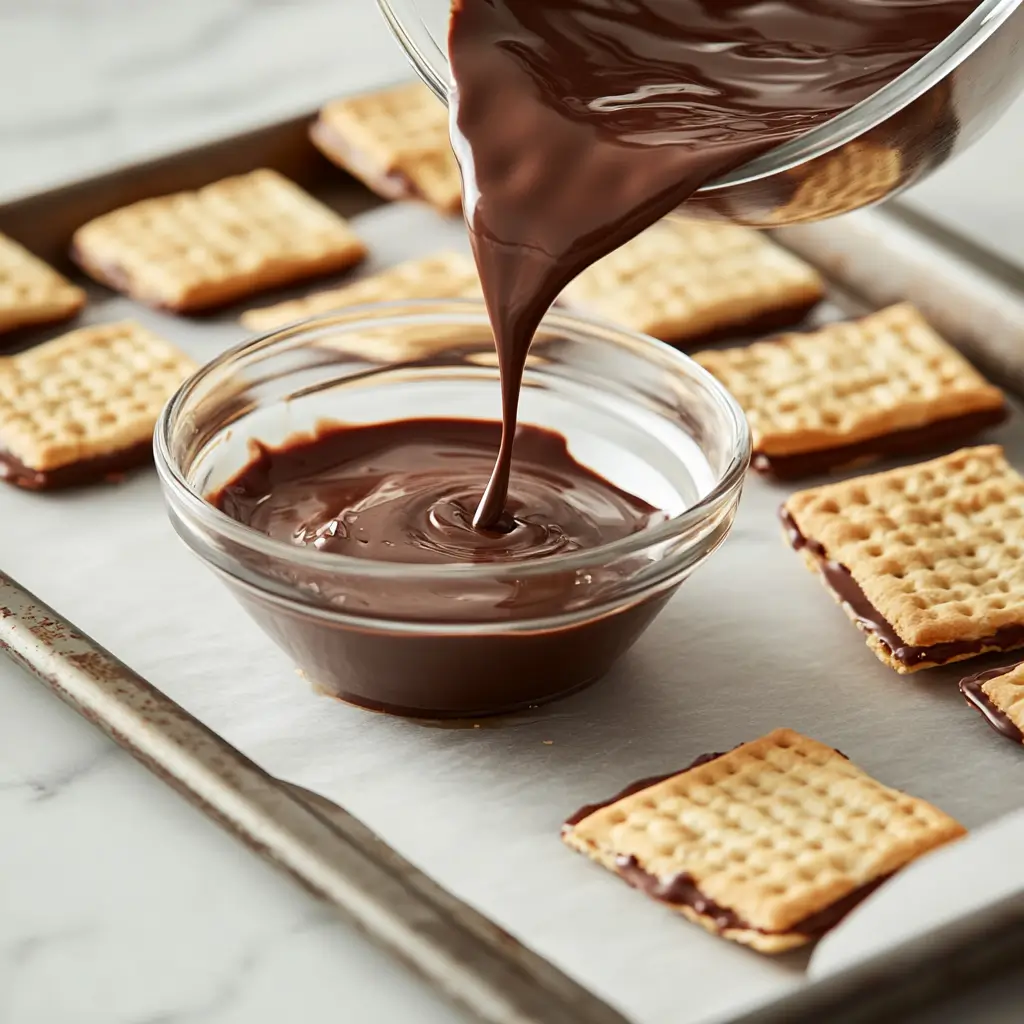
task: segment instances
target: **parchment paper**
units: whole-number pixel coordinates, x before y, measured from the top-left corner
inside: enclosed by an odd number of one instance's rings
[[[462,729],[434,727],[373,715],[315,695],[208,571],[177,540],[164,516],[155,474],[149,469],[123,483],[62,495],[34,495],[0,486],[0,565],[272,773],[321,793],[352,811],[407,857],[642,1024],[720,1021],[806,982],[807,954],[770,960],[707,935],[561,845],[559,823],[579,805],[612,794],[630,781],[684,765],[702,752],[727,748],[785,724],[836,746],[882,781],[934,802],[973,829],[1016,810],[1024,803],[1024,751],[993,734],[956,694],[956,667],[901,679],[876,660],[837,606],[781,539],[774,512],[788,491],[751,478],[730,541],[688,582],[633,652],[599,686],[531,716]],[[464,241],[460,227],[416,206],[386,206],[357,221],[381,264]],[[900,920],[932,928],[937,918],[901,911],[914,880],[909,872],[899,885],[886,886],[821,947],[821,972],[877,949],[891,932],[870,923]],[[106,292],[87,314],[92,321],[135,315],[203,360],[246,337],[234,322],[180,320],[142,310]],[[986,838],[943,855],[943,872],[962,877],[975,862],[1001,881],[988,895],[993,899],[1024,886],[1024,856],[1005,857],[987,841],[1022,849],[1021,817]],[[1024,469],[1024,422],[1019,414],[994,435]],[[944,884],[940,890],[947,917],[963,890]]]

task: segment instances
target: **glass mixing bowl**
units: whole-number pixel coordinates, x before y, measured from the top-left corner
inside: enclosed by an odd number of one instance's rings
[[[984,0],[963,26],[922,60],[875,95],[800,138],[789,141],[701,189],[684,207],[686,214],[724,217],[754,226],[767,227],[824,219],[884,200],[920,180],[981,136],[999,117],[1024,85],[1024,62],[1018,58],[1024,39],[1022,0]],[[446,42],[450,0],[377,0],[388,23],[421,77],[441,99],[447,101],[450,78]]]
[[[254,439],[272,446],[327,421],[361,424],[427,417],[493,419],[499,406],[499,382],[492,339],[482,302],[445,302],[371,305],[295,325],[229,351],[198,371],[168,403],[155,432],[155,457],[170,517],[181,538],[216,573],[315,686],[330,694],[372,709],[413,716],[470,718],[539,704],[592,683],[639,637],[678,586],[722,543],[731,528],[750,454],[750,434],[742,411],[717,381],[687,357],[655,340],[561,313],[550,314],[535,337],[524,384],[521,419],[564,434],[575,459],[668,514],[664,520],[607,545],[518,563],[415,565],[361,559],[276,541],[229,517],[206,499],[248,463]]]

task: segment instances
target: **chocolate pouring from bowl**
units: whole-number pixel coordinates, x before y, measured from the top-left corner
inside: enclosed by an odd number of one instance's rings
[[[1024,17],[1020,0],[982,0],[977,10],[953,34],[907,72],[863,102],[808,133],[754,159],[701,189],[684,207],[686,214],[730,218],[753,226],[772,227],[818,220],[882,201],[921,180],[978,139],[997,120],[1024,86],[1024,65],[1014,57],[1024,39]],[[446,0],[378,0],[382,13],[418,72],[439,97],[447,101],[450,80],[446,44],[450,3]]]
[[[505,514],[522,372],[536,325],[558,296],[582,272],[687,201],[705,183],[849,111],[916,64],[977,11],[980,0],[919,0],[911,4],[865,4],[859,0],[782,0],[768,5],[751,0],[636,0],[628,6],[580,0],[460,0],[452,8],[447,46],[453,83],[449,94],[451,143],[461,169],[466,220],[493,331],[500,369],[503,427],[497,461],[472,522],[477,528],[494,529]],[[797,182],[787,204],[821,201],[820,188]],[[850,169],[858,189],[877,187],[857,166]]]

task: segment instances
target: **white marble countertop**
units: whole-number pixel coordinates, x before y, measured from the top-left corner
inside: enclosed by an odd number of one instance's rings
[[[211,824],[13,665],[0,660],[0,1017],[3,1024],[276,1024],[281,1021],[438,1024],[456,1020],[456,1015],[333,916]],[[123,163],[306,110],[333,94],[392,80],[408,73],[371,0],[182,0],[165,4],[118,0],[0,0],[0,199],[10,198]],[[1001,127],[979,146],[920,190],[915,201],[1024,263],[1024,207],[1012,176],[1020,163],[1024,104],[1019,104]],[[927,1021],[1017,1021],[1024,973],[985,991],[984,998],[936,1010]]]

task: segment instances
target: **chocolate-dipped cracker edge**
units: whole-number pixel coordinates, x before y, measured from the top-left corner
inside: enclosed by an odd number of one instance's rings
[[[757,450],[753,453],[751,466],[759,473],[780,481],[787,481],[828,472],[854,463],[899,456],[918,455],[953,442],[959,443],[966,437],[1000,425],[1009,415],[1005,404],[997,408],[975,411],[847,444],[810,451],[775,455]]]
[[[690,875],[684,872],[664,881],[644,869],[633,856],[616,858],[616,872],[629,884],[654,899],[672,906],[686,906],[702,917],[708,919],[719,933],[730,931],[749,931],[765,935],[799,935],[812,942],[833,928],[857,906],[892,876],[888,873],[859,886],[831,904],[784,930],[776,931],[755,927],[733,911],[706,897]]]
[[[684,872],[664,881],[644,869],[634,856],[618,856],[615,862],[616,873],[631,886],[653,899],[674,907],[685,906],[709,921],[719,934],[731,931],[748,931],[766,935],[800,935],[813,942],[833,928],[858,905],[893,875],[887,874],[863,884],[829,905],[783,931],[771,931],[753,926],[734,911],[707,897],[688,873]],[[680,771],[652,776],[635,781],[609,799],[583,806],[566,820],[562,827],[563,836],[594,813],[676,776],[681,775],[723,757],[725,751],[702,754]]]
[[[123,449],[98,456],[93,456],[49,469],[38,469],[27,465],[9,452],[0,448],[0,479],[26,490],[41,491],[58,490],[115,480],[124,474],[149,463],[152,457],[152,442],[148,439]]]
[[[829,558],[825,549],[820,543],[805,536],[784,504],[778,513],[786,535],[794,550],[799,551],[806,548],[817,560],[820,573],[830,589],[842,604],[848,608],[863,631],[876,637],[890,653],[894,661],[908,668],[936,667],[963,657],[990,651],[1009,651],[1024,645],[1024,625],[1005,626],[989,636],[973,640],[951,641],[925,646],[909,645],[900,637],[895,628],[875,607],[846,566]]]
[[[723,756],[725,752],[715,752],[701,755],[681,770],[660,774],[635,781],[610,798],[583,806],[566,819],[563,825],[563,833],[575,826],[594,813],[637,793],[660,783],[674,776],[679,775],[711,762]]]
[[[979,712],[990,726],[998,733],[1017,744],[1024,744],[1024,734],[1002,709],[997,707],[983,689],[984,683],[1013,671],[1024,662],[1019,661],[1011,665],[990,669],[962,679],[959,684],[959,690],[969,705]]]

